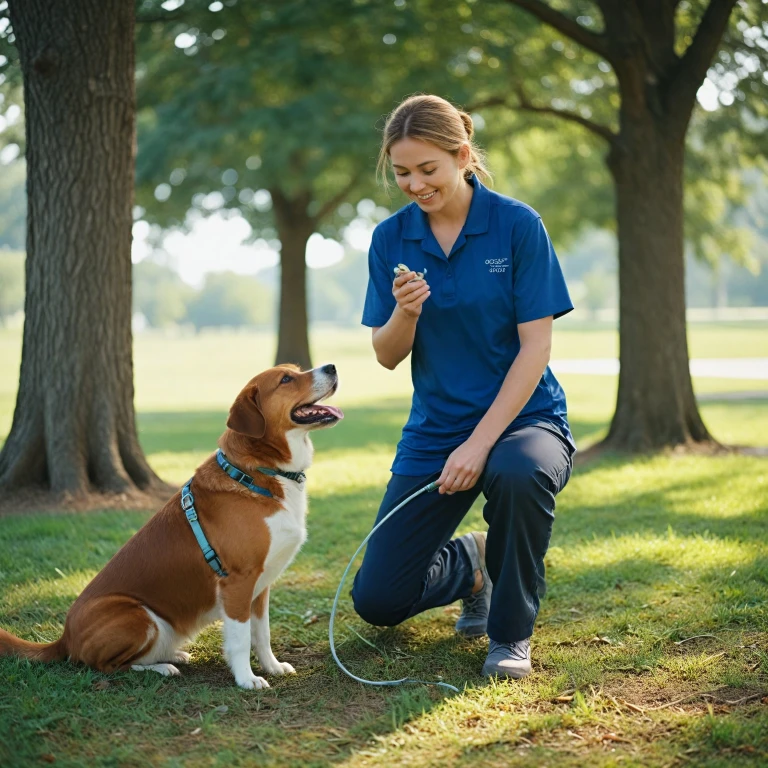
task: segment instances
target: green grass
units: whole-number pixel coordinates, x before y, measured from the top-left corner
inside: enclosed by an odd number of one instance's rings
[[[522,682],[490,684],[478,675],[486,651],[483,641],[460,641],[451,629],[459,608],[437,609],[393,629],[378,631],[357,620],[345,596],[336,629],[339,655],[359,675],[377,680],[408,676],[446,680],[463,690],[455,697],[419,685],[384,691],[360,686],[339,673],[329,656],[326,627],[333,595],[345,563],[371,525],[407,408],[408,372],[377,370],[363,333],[320,333],[314,339],[317,360],[333,360],[339,368],[343,386],[335,400],[347,413],[340,427],[316,435],[316,461],[310,473],[309,541],[273,593],[271,612],[275,655],[297,667],[297,676],[275,680],[267,692],[244,692],[235,687],[220,651],[220,627],[208,628],[191,647],[193,660],[178,679],[133,673],[103,675],[65,664],[37,665],[12,659],[0,660],[0,765],[197,766],[443,766],[756,766],[768,763],[768,626],[768,463],[743,456],[610,458],[578,469],[558,501],[557,520],[547,560],[549,592],[542,605],[533,645],[534,674]],[[182,482],[216,443],[232,395],[251,374],[268,365],[274,348],[268,337],[212,335],[195,338],[139,337],[136,347],[137,400],[141,441],[154,467],[171,482]],[[29,639],[48,640],[57,637],[71,601],[118,547],[149,517],[147,513],[111,511],[86,514],[14,516],[0,520],[0,625]],[[745,389],[766,389],[765,399],[738,401],[715,397],[701,402],[704,418],[720,440],[756,445],[767,444],[768,390],[765,382],[738,382]],[[608,377],[563,376],[574,431],[582,447],[604,434],[615,397],[615,382]],[[702,356],[767,356],[765,335],[701,328]],[[0,436],[9,427],[17,366],[18,335],[0,334],[0,389]],[[556,344],[569,349],[558,357],[597,356],[614,335],[575,328],[558,334]],[[482,525],[479,503],[465,520],[460,533]],[[190,377],[179,376],[184,360],[206,360]],[[725,383],[706,379],[710,393],[726,392]]]

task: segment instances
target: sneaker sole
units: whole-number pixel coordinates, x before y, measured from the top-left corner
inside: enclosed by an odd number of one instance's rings
[[[484,666],[482,672],[483,676],[490,677],[497,677],[500,679],[521,679],[527,676],[531,673],[531,669],[517,671],[500,669],[495,667],[491,669]]]

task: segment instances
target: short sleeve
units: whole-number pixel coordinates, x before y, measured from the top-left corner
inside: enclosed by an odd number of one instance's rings
[[[362,318],[362,325],[370,327],[381,327],[389,320],[396,306],[396,301],[392,293],[392,282],[394,275],[389,272],[376,231],[374,231],[368,257],[369,278]]]
[[[517,323],[524,323],[550,316],[557,318],[574,309],[567,288],[555,251],[541,218],[535,215],[531,215],[518,223],[513,232],[512,254],[513,268],[513,290]]]

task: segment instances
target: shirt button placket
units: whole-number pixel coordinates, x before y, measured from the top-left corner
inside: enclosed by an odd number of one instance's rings
[[[454,270],[449,266],[445,274],[443,290],[444,297],[447,299],[454,299],[456,295],[454,275]]]

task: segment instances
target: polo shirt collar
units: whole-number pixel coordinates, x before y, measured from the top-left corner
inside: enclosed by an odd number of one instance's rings
[[[490,192],[479,180],[474,173],[470,179],[474,189],[473,196],[467,218],[463,228],[464,235],[473,235],[482,234],[488,231],[489,227],[490,207]]]
[[[462,230],[463,235],[475,235],[487,232],[489,227],[490,199],[490,192],[479,180],[474,173],[469,180],[474,188],[473,195],[466,221]],[[423,241],[433,237],[429,226],[428,215],[418,207],[417,203],[412,203],[408,211],[403,231],[403,237],[406,239]],[[463,240],[460,235],[459,240]]]

